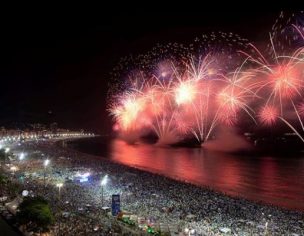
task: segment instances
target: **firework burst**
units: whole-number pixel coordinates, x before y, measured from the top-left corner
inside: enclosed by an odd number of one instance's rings
[[[221,32],[196,38],[190,45],[171,43],[167,45],[158,45],[145,55],[123,59],[113,72],[117,78],[129,78],[119,85],[112,86],[110,112],[113,116],[115,121],[114,130],[120,133],[137,133],[137,139],[148,133],[154,133],[158,138],[158,144],[172,144],[193,135],[200,144],[211,138],[213,132],[219,124],[223,126],[234,126],[238,124],[240,117],[248,116],[254,125],[274,126],[279,120],[284,123],[304,141],[301,135],[304,130],[303,120],[304,108],[303,96],[304,84],[304,28],[300,21],[292,18],[301,19],[298,14],[287,17],[289,25],[281,23],[287,18],[281,14],[270,34],[270,43],[265,56],[251,43],[237,35]],[[297,131],[295,122],[301,126],[301,131]]]

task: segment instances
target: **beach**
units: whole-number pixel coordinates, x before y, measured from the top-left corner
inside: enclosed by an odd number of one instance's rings
[[[13,153],[26,152],[27,156],[26,161],[22,162],[15,161],[19,168],[18,173],[23,173],[25,178],[21,186],[33,195],[42,195],[50,201],[56,217],[56,223],[52,228],[52,234],[57,235],[122,235],[124,230],[127,236],[129,231],[114,218],[103,213],[102,207],[111,207],[112,194],[120,194],[121,209],[139,218],[143,218],[148,223],[159,229],[172,235],[186,235],[185,232],[191,231],[197,235],[304,235],[304,212],[294,211],[230,196],[216,192],[208,188],[204,188],[126,166],[92,155],[82,153],[62,145],[58,140],[24,142],[21,146],[13,145],[11,147]],[[75,176],[88,173],[88,181],[75,181]],[[110,181],[101,189],[100,180],[107,175]],[[50,160],[50,165],[47,169],[43,169],[43,161],[46,157]],[[132,232],[139,235],[145,232],[135,226]],[[43,187],[43,180],[44,170],[46,175],[46,188]],[[57,186],[59,182],[64,184],[59,193]]]

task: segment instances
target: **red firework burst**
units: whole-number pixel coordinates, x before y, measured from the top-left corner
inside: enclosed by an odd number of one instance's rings
[[[269,105],[265,106],[260,110],[259,116],[260,122],[266,125],[270,125],[274,124],[279,116],[279,113],[277,108],[273,106],[267,106]]]

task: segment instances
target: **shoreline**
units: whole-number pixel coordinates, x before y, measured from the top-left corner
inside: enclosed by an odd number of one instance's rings
[[[24,187],[29,190],[34,189],[37,195],[43,194],[41,179],[43,175],[41,155],[51,158],[51,166],[48,171],[46,198],[51,201],[52,206],[56,209],[58,190],[55,185],[60,181],[64,181],[61,197],[67,212],[76,213],[62,223],[62,216],[56,215],[56,222],[60,222],[62,230],[68,235],[74,235],[84,230],[91,235],[98,235],[93,224],[98,224],[101,231],[108,229],[102,221],[108,222],[108,218],[100,218],[100,213],[102,206],[111,206],[111,194],[121,194],[121,204],[123,210],[146,219],[155,219],[159,225],[165,224],[167,228],[174,227],[180,230],[187,228],[195,229],[198,235],[221,235],[223,231],[228,229],[230,233],[246,233],[243,235],[262,234],[269,231],[274,235],[289,235],[304,235],[304,213],[302,212],[285,209],[276,206],[263,204],[237,197],[232,197],[208,188],[202,188],[191,183],[174,179],[155,173],[148,172],[137,168],[124,165],[99,156],[81,152],[68,146],[64,147],[56,139],[42,142],[30,142],[14,147],[13,151],[26,151],[31,157],[27,160],[30,164],[22,170],[29,176]],[[80,171],[85,172],[91,172],[90,180],[86,183],[71,182],[66,180]],[[105,174],[109,175],[110,182],[104,190],[105,204],[101,205],[101,197],[100,180]],[[86,205],[91,205],[91,211],[85,215],[78,215],[80,209],[86,208]],[[54,231],[59,227],[54,225]],[[64,202],[70,203],[66,206]]]
[[[192,182],[182,179],[177,176],[173,177],[164,175],[153,171],[148,171],[147,168],[139,167],[135,165],[131,166],[120,163],[112,160],[103,156],[80,151],[76,148],[71,147],[73,142],[76,142],[83,139],[89,139],[87,138],[79,138],[75,139],[72,139],[67,141],[67,145],[65,148],[71,151],[75,151],[82,155],[86,155],[86,158],[90,158],[95,159],[102,162],[104,161],[110,163],[137,171],[150,174],[152,176],[154,175],[160,177],[168,179],[170,181],[174,181],[175,183],[179,183],[193,186],[202,189],[202,190],[211,192],[215,194],[219,194],[233,199],[236,200],[243,200],[256,204],[263,206],[277,208],[286,211],[296,212],[300,213],[304,213],[304,209],[292,208],[290,208],[282,206],[269,203],[265,201],[259,201],[251,199],[248,198],[241,195],[232,195],[222,191],[218,190],[215,189],[207,185],[203,185],[199,183]],[[91,137],[89,138],[93,138],[95,137]],[[58,141],[58,143],[60,142],[62,141]]]

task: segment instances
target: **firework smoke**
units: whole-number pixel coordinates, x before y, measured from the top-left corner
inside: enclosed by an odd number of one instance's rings
[[[196,38],[193,43],[188,46],[177,44],[159,45],[145,55],[140,55],[136,58],[128,59],[124,58],[121,63],[114,71],[116,77],[127,77],[124,83],[114,86],[111,95],[109,111],[114,118],[114,129],[122,137],[132,143],[138,141],[141,137],[152,133],[158,137],[157,144],[164,145],[173,144],[185,139],[194,137],[200,145],[215,136],[219,139],[219,133],[226,134],[225,129],[230,130],[240,122],[240,117],[247,117],[253,125],[273,126],[280,122],[293,131],[303,141],[304,128],[303,124],[304,104],[303,98],[304,82],[304,27],[300,19],[304,19],[303,12],[288,17],[288,24],[281,23],[286,18],[283,13],[276,22],[270,34],[270,43],[264,55],[253,44],[235,34],[213,33],[209,36],[204,35],[200,38]],[[221,132],[217,132],[220,126]]]

